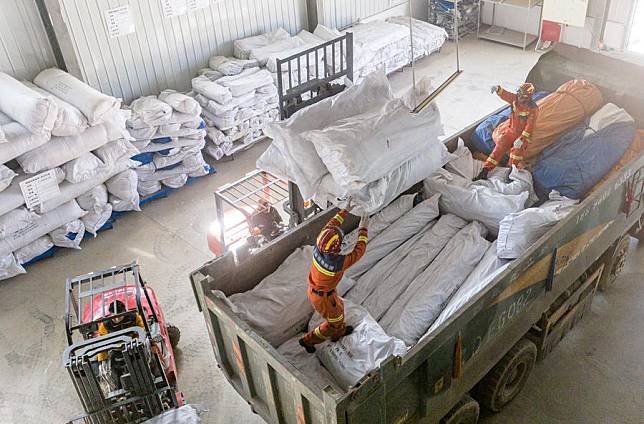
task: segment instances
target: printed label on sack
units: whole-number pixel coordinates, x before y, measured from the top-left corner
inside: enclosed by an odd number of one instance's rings
[[[210,5],[210,0],[188,0],[188,8],[190,11],[194,11],[200,9],[208,8]]]
[[[163,14],[166,18],[170,17],[174,17],[186,14],[187,10],[187,0],[161,0],[161,3]]]
[[[129,5],[126,5],[111,9],[105,11],[105,18],[109,37],[114,38],[133,33],[135,32],[135,27]]]
[[[55,170],[53,169],[42,173],[23,181],[19,184],[28,209],[32,210],[46,201],[60,195],[60,191]]]

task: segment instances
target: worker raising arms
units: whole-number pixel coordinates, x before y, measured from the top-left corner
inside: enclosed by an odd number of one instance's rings
[[[340,211],[327,223],[318,236],[313,252],[313,259],[308,278],[307,296],[315,310],[326,320],[319,326],[299,340],[299,344],[305,348],[307,352],[312,353],[316,350],[314,346],[327,340],[338,341],[341,337],[351,334],[354,328],[345,325],[343,300],[337,294],[336,287],[342,279],[344,272],[361,258],[366,250],[368,238],[368,216],[363,216],[360,221],[357,242],[352,252],[346,255],[340,254],[344,234],[341,226],[351,208],[351,199],[347,208]]]
[[[519,88],[515,94],[507,91],[499,86],[492,87],[492,92],[511,105],[510,126],[503,129],[495,130],[493,134],[493,139],[496,145],[493,151],[488,158],[483,169],[475,179],[476,180],[487,178],[488,172],[495,168],[499,163],[505,154],[510,150],[510,156],[509,165],[516,165],[521,168],[525,152],[530,141],[535,125],[539,111],[538,106],[532,99],[535,89],[531,83],[524,83]]]

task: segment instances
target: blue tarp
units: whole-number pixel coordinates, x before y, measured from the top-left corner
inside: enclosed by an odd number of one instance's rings
[[[151,140],[152,143],[161,144],[166,144],[172,142],[172,137],[159,137],[161,138],[156,138]]]
[[[136,155],[131,157],[131,159],[140,162],[142,166],[143,165],[150,163],[153,161],[154,157],[152,152],[146,152],[144,153],[140,153]]]
[[[477,127],[471,137],[471,146],[477,151],[479,151],[488,155],[492,152],[495,146],[492,136],[494,129],[500,124],[508,119],[511,113],[511,107],[509,106],[496,115],[492,115],[480,124]],[[541,91],[534,94],[533,99],[537,101],[550,93],[543,91]]]
[[[585,123],[562,136],[558,141],[542,151],[534,165],[533,172],[533,178],[536,191],[541,199],[546,199],[551,190],[557,190],[564,196],[574,199],[582,199],[590,189],[605,176],[624,154],[632,142],[635,135],[635,125],[631,122],[622,122],[609,125],[603,129],[584,137],[587,127]]]

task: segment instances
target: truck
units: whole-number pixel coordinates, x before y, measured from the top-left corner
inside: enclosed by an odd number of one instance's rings
[[[218,365],[229,382],[257,414],[270,423],[321,423],[330,424],[373,423],[476,423],[480,406],[498,412],[521,391],[535,362],[543,359],[586,313],[598,288],[607,288],[622,268],[630,234],[642,238],[644,175],[644,154],[640,155],[610,176],[598,189],[581,201],[574,211],[552,228],[493,280],[490,285],[467,302],[459,312],[447,320],[429,337],[424,338],[401,357],[390,357],[344,394],[329,387],[321,389],[278,353],[276,349],[236,315],[222,300],[213,295],[213,290],[223,291],[227,296],[249,290],[274,271],[298,247],[314,243],[319,231],[336,211],[328,210],[316,215],[251,255],[237,259],[231,252],[206,263],[190,275],[196,301],[206,323],[209,337]],[[569,79],[586,79],[601,88],[605,102],[612,102],[627,110],[641,129],[644,122],[644,90],[634,82],[644,80],[643,68],[603,54],[561,45],[542,56],[526,78],[540,90],[552,91]],[[460,138],[467,141],[482,119],[444,141],[451,152]],[[617,69],[621,78],[614,78]]]

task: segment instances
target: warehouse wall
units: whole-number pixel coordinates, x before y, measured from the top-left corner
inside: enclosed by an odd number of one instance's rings
[[[318,12],[318,22],[324,25],[335,28],[341,28],[352,24],[361,19],[384,13],[391,8],[394,15],[407,14],[408,1],[404,0],[317,0]]]
[[[55,59],[45,30],[34,1],[28,0],[0,0],[0,71],[4,72],[21,79],[32,79],[41,70],[47,67],[55,66]]]
[[[166,88],[189,90],[191,79],[205,65],[212,54],[232,55],[232,40],[258,34],[281,26],[294,34],[307,26],[306,0],[217,0],[195,1],[206,7],[188,11],[180,16],[166,17],[161,6],[163,2],[174,3],[169,0],[58,0],[61,14],[78,63],[69,69],[77,69],[83,79],[97,89],[128,101],[143,95],[157,93]],[[109,38],[106,21],[106,11],[123,5],[129,5],[134,27],[133,33],[113,38]]]

